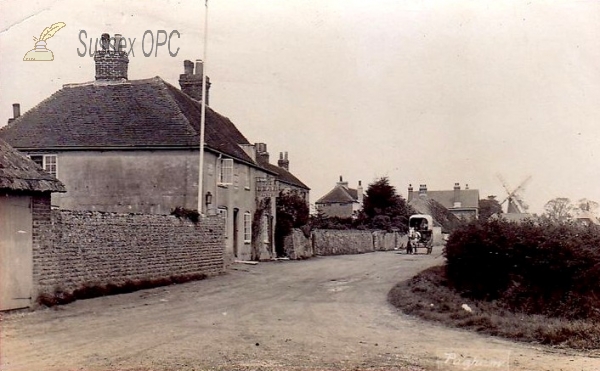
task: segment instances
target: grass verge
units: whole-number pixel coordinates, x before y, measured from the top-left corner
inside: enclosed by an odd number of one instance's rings
[[[128,280],[120,283],[98,284],[86,284],[72,291],[66,291],[58,288],[52,293],[44,293],[38,296],[36,302],[38,305],[50,307],[57,305],[64,305],[80,299],[86,299],[103,296],[127,293],[145,289],[200,280],[206,278],[206,274],[187,274],[185,275],[178,275],[169,277],[149,279]]]
[[[591,320],[568,320],[561,318],[516,313],[501,307],[496,302],[476,301],[464,298],[458,293],[447,286],[444,266],[437,266],[426,270],[409,280],[398,284],[389,292],[388,299],[390,303],[405,313],[447,325],[471,330],[491,335],[498,336],[520,341],[537,343],[565,348],[582,349],[600,349],[600,322]],[[471,313],[463,308],[463,303],[469,306]]]

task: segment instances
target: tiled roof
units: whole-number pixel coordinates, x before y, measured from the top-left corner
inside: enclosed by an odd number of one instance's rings
[[[430,198],[417,196],[412,198],[409,204],[414,210],[421,214],[431,215],[433,217],[435,226],[441,226],[443,232],[450,232],[460,224],[460,220],[454,215],[444,206],[435,200]]]
[[[351,189],[345,186],[338,184],[329,192],[318,200],[316,204],[344,203],[351,203],[358,202],[357,191],[356,189]]]
[[[455,197],[454,190],[446,190],[444,191],[427,191],[427,197],[433,199],[439,203],[443,206],[449,209],[454,208],[454,199]],[[460,196],[461,208],[478,208],[479,202],[479,191],[475,189],[465,189],[460,191]]]
[[[8,125],[0,130],[0,136],[16,148],[32,150],[36,149],[85,148],[187,147],[198,147],[201,112],[201,104],[158,77],[148,79],[127,81],[118,83],[91,83],[67,85]],[[205,130],[205,142],[208,148],[247,162],[254,163],[238,144],[249,144],[248,140],[244,137],[230,120],[207,107],[207,116]]]
[[[277,174],[278,180],[284,183],[301,188],[308,190],[311,189],[301,181],[295,176],[291,173],[283,168],[269,163],[264,162],[260,162],[260,166]]]
[[[65,192],[65,188],[63,184],[50,174],[41,169],[37,164],[0,139],[0,189],[4,190],[21,191],[52,192]]]

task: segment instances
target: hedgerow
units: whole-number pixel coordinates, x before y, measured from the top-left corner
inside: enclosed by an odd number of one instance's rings
[[[452,233],[447,243],[445,250],[448,285],[467,297],[480,300],[495,301],[513,311],[572,319],[587,318],[600,319],[600,229],[595,226],[528,222],[516,223],[498,220],[483,222],[474,222],[461,227]]]

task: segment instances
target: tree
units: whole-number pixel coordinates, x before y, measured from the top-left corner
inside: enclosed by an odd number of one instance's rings
[[[414,212],[404,199],[397,193],[395,188],[389,182],[388,177],[382,177],[369,185],[365,193],[363,201],[362,216],[367,224],[375,228],[395,227],[403,231],[407,231],[407,224],[409,216]]]
[[[597,215],[598,209],[600,205],[598,202],[593,201],[586,198],[582,198],[576,202],[574,208],[573,213],[576,215],[580,214],[584,212],[588,212],[595,216]]]
[[[496,199],[496,195],[488,195],[487,199],[483,199],[479,200],[479,220],[483,221],[487,221],[492,215],[496,214],[500,214],[503,212],[500,203]]]
[[[281,191],[277,199],[276,206],[275,244],[277,255],[283,255],[284,251],[284,240],[291,232],[293,228],[299,228],[307,224],[309,220],[309,207],[305,199],[298,192],[292,191]]]
[[[547,202],[544,207],[544,212],[543,217],[548,220],[552,222],[565,222],[571,220],[573,216],[574,207],[571,203],[570,198],[561,197],[557,197]]]

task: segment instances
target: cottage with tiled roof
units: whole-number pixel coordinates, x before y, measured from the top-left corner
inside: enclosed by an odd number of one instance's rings
[[[462,190],[459,183],[455,183],[453,190],[429,191],[428,192],[426,184],[421,184],[418,193],[414,192],[412,185],[409,185],[408,192],[408,200],[409,204],[417,197],[435,200],[439,204],[447,209],[454,215],[460,219],[477,219],[479,210],[479,191],[476,189],[469,189],[468,185]]]
[[[334,188],[318,200],[317,200],[315,204],[317,211],[327,216],[332,217],[348,218],[353,217],[358,210],[362,207],[363,197],[363,190],[361,181],[358,182],[358,187],[355,189],[349,187],[347,181],[344,181],[342,176],[340,176],[339,181]]]
[[[0,292],[0,310],[5,310],[28,307],[31,303],[30,299],[33,288],[33,260],[34,253],[39,247],[41,231],[46,224],[50,222],[50,198],[52,192],[65,192],[65,186],[53,176],[40,168],[31,160],[0,139],[0,281],[2,285]]]
[[[179,76],[181,91],[158,77],[140,80],[127,80],[128,58],[125,51],[105,49],[95,54],[96,78],[93,82],[67,85],[0,130],[0,136],[16,148],[25,153],[64,182],[68,192],[51,197],[53,204],[64,209],[168,214],[176,207],[198,209],[198,177],[202,87],[202,62],[184,61],[184,73]],[[206,214],[220,214],[226,219],[227,249],[231,256],[240,259],[269,258],[274,251],[272,225],[258,233],[252,230],[252,224],[262,226],[275,222],[275,195],[258,193],[257,180],[279,176],[277,172],[256,162],[255,148],[228,118],[206,106],[203,180],[200,206]],[[273,197],[272,207],[260,214],[264,222],[253,223],[257,208],[257,197]],[[207,77],[207,104],[210,84]]]

